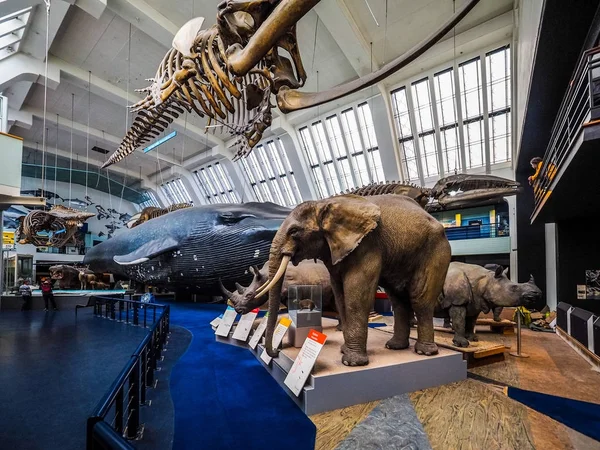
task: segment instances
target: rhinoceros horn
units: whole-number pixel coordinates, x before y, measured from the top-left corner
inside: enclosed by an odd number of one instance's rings
[[[233,297],[233,293],[227,290],[223,284],[222,283],[221,279],[219,279],[219,286],[226,298],[230,298]]]
[[[530,274],[530,278],[528,282],[534,284],[535,284],[535,280],[532,274]]]
[[[243,286],[236,282],[235,284],[237,292],[241,295],[244,294],[245,288]]]

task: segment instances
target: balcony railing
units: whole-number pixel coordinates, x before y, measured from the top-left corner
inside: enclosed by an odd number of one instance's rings
[[[596,47],[585,52],[579,62],[558,112],[547,148],[543,158],[543,164],[537,178],[533,183],[535,202],[534,211],[531,218],[533,220],[552,192],[554,179],[560,173],[576,142],[581,136],[584,125],[591,119],[591,112],[594,107],[600,106],[600,47]]]
[[[489,224],[480,224],[457,227],[449,227],[445,228],[446,236],[449,241],[456,240],[463,240],[487,238],[505,237],[509,236],[509,228],[508,224],[501,224],[491,223]]]

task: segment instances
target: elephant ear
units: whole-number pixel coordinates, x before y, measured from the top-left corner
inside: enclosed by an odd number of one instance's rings
[[[357,247],[364,237],[378,226],[381,216],[380,207],[362,197],[352,195],[336,197],[324,202],[318,216],[318,222],[330,249],[332,264],[336,265],[341,261]]]

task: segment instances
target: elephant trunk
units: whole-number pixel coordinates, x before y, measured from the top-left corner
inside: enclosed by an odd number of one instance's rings
[[[281,292],[284,279],[283,275],[291,257],[282,255],[281,250],[282,246],[279,242],[282,240],[277,235],[271,248],[271,253],[269,261],[269,277],[270,281],[267,287],[270,288],[269,293],[269,308],[265,347],[268,355],[272,357],[277,357],[278,351],[273,348],[273,335],[277,321],[281,298]]]

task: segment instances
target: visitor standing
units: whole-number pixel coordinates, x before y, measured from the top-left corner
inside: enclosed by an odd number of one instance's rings
[[[47,278],[43,280],[41,287],[42,294],[44,301],[45,307],[45,311],[48,311],[48,306],[49,300],[52,304],[53,310],[56,311],[58,310],[53,294],[51,281]]]
[[[25,279],[22,285],[18,288],[23,300],[23,304],[21,310],[22,311],[26,311],[31,310],[32,306],[32,290],[29,284],[29,280]]]

